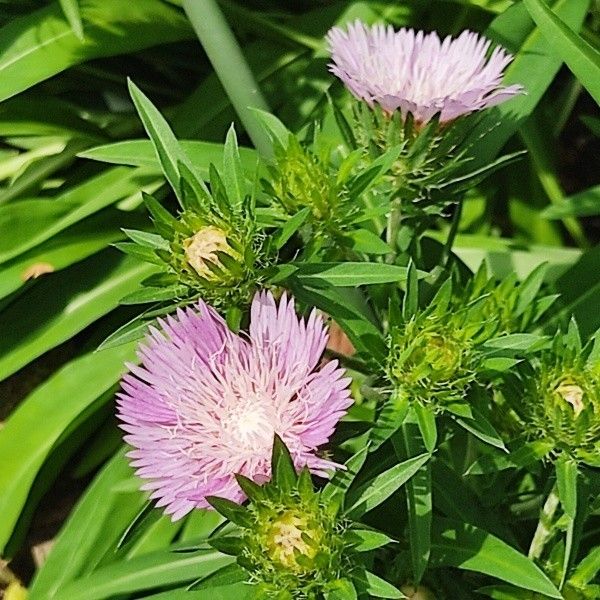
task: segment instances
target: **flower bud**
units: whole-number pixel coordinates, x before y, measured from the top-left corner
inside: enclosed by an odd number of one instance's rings
[[[465,336],[463,328],[456,328],[453,323],[445,324],[437,319],[427,319],[419,316],[393,332],[394,343],[388,360],[388,375],[394,386],[405,395],[423,404],[432,404],[441,409],[448,403],[462,400],[470,383],[474,380],[475,374],[474,366],[477,356],[470,342]]]
[[[597,361],[589,359],[589,348],[581,349],[578,345],[570,346],[563,339],[563,334],[559,333],[552,349],[523,367],[519,372],[520,381],[516,390],[524,390],[524,394],[516,397],[515,388],[507,389],[504,395],[531,439],[547,440],[554,446],[555,452],[566,452],[576,459],[585,463],[600,466],[600,374],[597,369]]]

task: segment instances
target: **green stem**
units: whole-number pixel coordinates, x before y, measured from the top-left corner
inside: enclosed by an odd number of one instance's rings
[[[452,250],[456,236],[458,232],[460,222],[462,214],[462,209],[463,203],[459,201],[456,206],[452,219],[450,228],[443,252],[443,264],[446,269],[449,265],[452,253]]]
[[[388,263],[394,263],[397,255],[397,241],[401,220],[401,206],[400,199],[396,198],[393,202],[388,217],[388,221],[386,231],[386,242],[392,248],[391,252],[387,254],[386,261]]]
[[[256,108],[269,112],[269,108],[247,63],[236,39],[215,0],[183,0],[183,7],[215,71],[256,149],[264,156],[268,157],[272,155],[271,145],[265,131],[251,109]]]
[[[557,486],[555,483],[545,502],[529,549],[528,556],[532,559],[539,559],[547,542],[553,534],[552,522],[559,503],[559,499]]]

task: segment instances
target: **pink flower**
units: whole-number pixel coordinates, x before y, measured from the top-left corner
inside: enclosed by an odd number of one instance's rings
[[[411,112],[418,123],[427,123],[436,113],[441,112],[440,122],[447,122],[467,113],[501,103],[522,91],[522,86],[516,85],[505,87],[500,85],[504,70],[513,58],[503,49],[497,46],[486,61],[486,54],[491,42],[471,31],[463,31],[455,40],[448,36],[442,42],[435,32],[427,34],[404,28],[397,32],[391,26],[377,25],[369,27],[357,20],[345,31],[335,26],[328,32],[327,39],[332,57],[331,72],[341,79],[352,93],[372,106],[377,102],[388,114],[400,108],[403,114]]]
[[[316,455],[317,448],[329,440],[336,425],[352,402],[349,391],[350,380],[334,361],[318,369],[318,365],[328,338],[323,321],[314,310],[306,321],[297,317],[293,301],[283,296],[278,306],[270,293],[256,293],[252,304],[249,334],[243,337],[230,332],[224,320],[212,309],[202,302],[160,322],[162,332],[153,327],[138,353],[142,366],[128,365],[131,371],[122,380],[122,392],[118,396],[118,415],[127,434],[124,439],[135,449],[128,454],[139,476],[150,481],[143,485],[175,521],[197,507],[208,507],[205,496],[214,495],[241,502],[245,498],[233,476],[238,472],[260,483],[269,479],[272,447],[275,432],[286,442],[297,468],[307,466],[315,474],[324,476],[337,465]]]

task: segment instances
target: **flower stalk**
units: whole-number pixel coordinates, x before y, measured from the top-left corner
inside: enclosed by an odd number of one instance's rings
[[[528,553],[528,557],[532,559],[540,559],[546,544],[553,534],[553,519],[560,502],[557,485],[554,484],[545,502],[533,537],[530,546]]]
[[[255,147],[265,157],[271,157],[271,145],[267,135],[252,111],[253,107],[269,112],[269,107],[247,63],[235,37],[215,0],[205,0],[201,2],[194,0],[183,0],[182,4],[193,28],[213,67]]]

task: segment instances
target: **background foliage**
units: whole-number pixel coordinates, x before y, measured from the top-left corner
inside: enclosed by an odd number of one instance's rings
[[[115,0],[7,1],[0,2],[0,386],[0,547],[5,558],[13,560],[2,579],[32,576],[31,547],[61,532],[43,568],[34,574],[31,599],[179,598],[179,592],[160,592],[180,588],[229,564],[231,559],[211,549],[173,552],[207,536],[222,519],[214,513],[198,512],[175,525],[157,512],[145,510],[146,500],[125,461],[113,414],[113,397],[126,360],[133,360],[135,343],[130,341],[96,352],[99,345],[145,307],[119,303],[153,272],[153,267],[112,247],[126,238],[122,230],[151,228],[141,192],[151,193],[171,208],[176,204],[126,89],[128,76],[161,109],[197,169],[207,180],[210,163],[221,164],[225,136],[233,120],[239,135],[242,165],[251,172],[257,160],[251,143],[265,144],[243,108],[249,104],[236,53],[227,51],[226,30],[214,26],[215,40],[204,39],[204,50],[177,0]],[[357,18],[454,34],[467,27],[484,33],[516,54],[505,81],[525,83],[528,94],[488,112],[473,136],[474,157],[483,164],[504,151],[528,150],[524,157],[468,190],[453,251],[473,271],[485,260],[492,274],[502,277],[514,271],[521,281],[543,262],[548,262],[544,283],[549,292],[562,294],[541,326],[548,328],[574,315],[584,339],[600,326],[599,170],[590,166],[599,149],[600,120],[598,116],[600,7],[585,0],[555,0],[551,12],[541,0],[327,1],[223,0],[219,4],[265,99],[251,102],[275,113],[292,133],[323,117],[327,134],[339,136],[327,98],[342,98],[342,88],[328,73],[323,36],[330,27]],[[481,487],[472,478],[462,482],[439,461],[433,480],[442,486],[430,553],[430,564],[446,582],[449,597],[474,598],[470,576],[454,579],[454,567],[505,578],[505,582],[543,593],[530,561],[517,554],[536,525],[544,487],[524,503]],[[239,582],[180,594],[183,599],[234,598],[245,593]],[[598,541],[598,499],[589,509],[591,527],[581,534],[581,559]],[[597,546],[572,576],[592,580],[600,564]],[[525,528],[515,536],[497,516],[500,502]],[[426,237],[444,242],[450,224],[442,218]],[[490,592],[496,598],[525,598],[506,583]],[[335,285],[365,283],[355,271]],[[339,319],[334,298],[325,308]],[[462,553],[446,539],[459,539]]]

